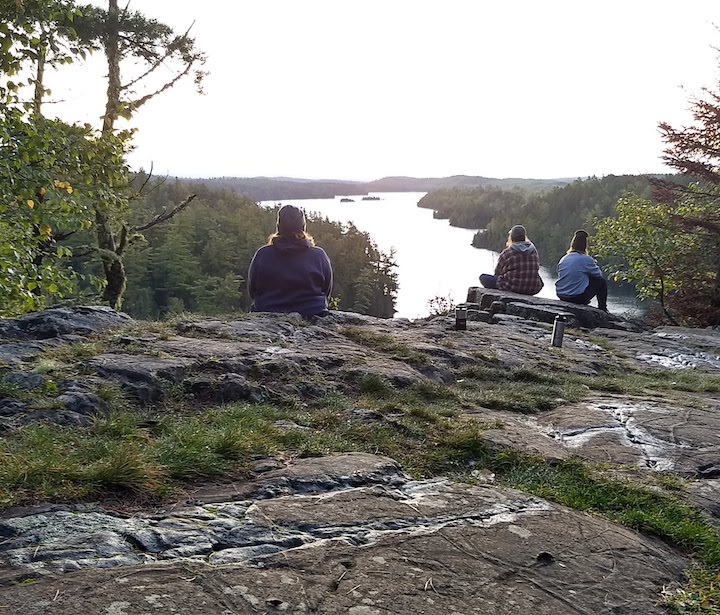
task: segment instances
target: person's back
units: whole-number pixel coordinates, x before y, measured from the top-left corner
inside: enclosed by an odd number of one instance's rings
[[[574,233],[568,252],[560,260],[557,267],[558,277],[555,284],[556,292],[559,299],[573,303],[588,305],[593,297],[597,297],[598,308],[607,312],[607,283],[602,274],[601,270],[593,258],[587,254],[588,233],[581,229]]]
[[[525,227],[521,225],[515,225],[509,230],[507,246],[499,255],[494,275],[486,274],[480,275],[481,284],[487,288],[492,288],[529,295],[535,295],[543,288],[544,284],[539,274],[540,265],[538,252],[534,245],[527,237]]]
[[[258,249],[251,263],[248,275],[248,290],[253,302],[250,310],[258,312],[297,312],[304,316],[318,315],[327,311],[327,300],[332,288],[332,268],[327,254],[320,248],[315,246],[311,239],[305,232],[305,221],[302,211],[292,206],[284,206],[278,214],[278,232],[272,236],[268,244]]]
[[[589,276],[593,275],[598,276],[602,275],[601,271],[593,258],[587,254],[573,251],[566,254],[559,260],[557,268],[558,278],[556,282],[556,293],[559,295],[568,296],[581,294],[587,288]]]
[[[539,275],[539,255],[533,243],[529,241],[514,242],[502,252],[505,253],[503,273],[498,278],[498,288],[522,294],[534,295],[542,289],[543,283]]]

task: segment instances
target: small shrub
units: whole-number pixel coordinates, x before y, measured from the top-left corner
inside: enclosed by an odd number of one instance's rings
[[[436,316],[448,316],[455,308],[455,304],[450,296],[435,296],[427,301],[427,305],[429,309],[429,314],[431,317]]]

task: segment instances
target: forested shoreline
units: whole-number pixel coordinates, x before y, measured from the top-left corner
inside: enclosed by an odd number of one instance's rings
[[[538,249],[542,265],[553,268],[565,252],[574,231],[582,227],[594,234],[597,221],[607,217],[615,217],[615,205],[622,196],[631,193],[647,199],[651,191],[649,177],[659,178],[687,185],[690,180],[680,176],[610,175],[602,178],[579,179],[567,185],[542,193],[516,189],[508,190],[495,187],[450,188],[430,192],[419,201],[418,207],[433,209],[435,218],[449,219],[451,225],[471,229],[479,229],[473,239],[473,246],[500,252],[506,244],[508,230],[515,224],[524,224],[530,238]]]

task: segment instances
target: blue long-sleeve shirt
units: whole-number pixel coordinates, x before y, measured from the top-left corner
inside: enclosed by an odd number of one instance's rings
[[[325,251],[306,240],[279,236],[275,238],[272,244],[259,248],[252,259],[248,274],[248,291],[253,302],[251,310],[258,312],[298,312],[305,317],[315,315],[327,310],[327,299],[332,291],[333,277],[331,263]]]
[[[570,252],[561,258],[557,266],[558,278],[555,284],[557,296],[573,296],[582,294],[588,286],[589,282],[589,277],[602,277],[602,271],[592,257],[586,254],[577,252]]]

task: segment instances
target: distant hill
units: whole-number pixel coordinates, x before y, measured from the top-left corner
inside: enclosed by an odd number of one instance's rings
[[[281,177],[256,177],[252,178],[224,177],[201,179],[178,179],[177,181],[196,184],[201,183],[211,188],[231,191],[247,197],[255,201],[297,199],[332,198],[336,196],[366,195],[370,192],[426,192],[443,188],[462,187],[494,187],[507,189],[518,188],[532,192],[543,192],[572,183],[572,179],[541,179],[507,178],[503,179],[474,176],[459,175],[443,178],[386,177],[369,182],[361,182],[338,180],[317,180]]]
[[[541,179],[507,178],[502,179],[477,176],[456,175],[451,177],[439,178],[387,177],[370,182],[365,185],[369,191],[385,192],[402,191],[428,191],[446,188],[461,187],[492,187],[509,189],[516,188],[534,192],[546,191],[556,187],[560,187],[571,183],[573,179]]]
[[[250,178],[222,177],[218,178],[179,180],[194,184],[201,183],[212,189],[226,190],[240,194],[254,201],[296,199],[332,198],[338,195],[367,195],[367,189],[363,183],[352,182],[339,180],[315,180],[291,178],[256,177]]]

